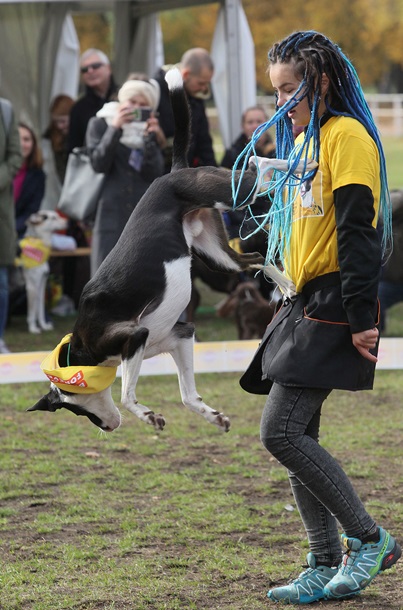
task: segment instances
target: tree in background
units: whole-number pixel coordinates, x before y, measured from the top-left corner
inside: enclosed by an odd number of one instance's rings
[[[264,91],[270,91],[268,80],[265,76],[267,49],[277,40],[281,39],[293,30],[310,29],[321,31],[338,43],[353,62],[364,86],[390,92],[403,92],[403,57],[401,41],[403,40],[403,4],[401,0],[386,0],[382,3],[375,0],[340,0],[330,3],[319,3],[315,0],[286,0],[271,0],[267,3],[254,0],[244,0],[243,4],[250,26],[255,43],[258,85]]]
[[[267,51],[275,41],[281,39],[293,30],[312,29],[322,32],[339,44],[355,65],[364,88],[382,92],[394,92],[403,93],[403,55],[402,51],[403,29],[403,0],[340,0],[331,3],[308,0],[242,0],[255,44],[257,83],[261,93],[271,93],[270,83],[265,74],[267,66]],[[187,49],[197,46],[210,50],[219,8],[218,2],[194,7],[160,12],[160,18],[163,34],[166,63],[177,63]],[[113,60],[113,14],[109,13],[73,14],[74,21],[82,50],[91,47],[100,48]]]
[[[269,81],[265,74],[267,66],[267,51],[274,42],[281,39],[293,30],[310,29],[321,31],[338,43],[353,62],[365,87],[384,92],[403,92],[403,57],[401,41],[403,40],[403,0],[339,0],[335,2],[318,3],[317,0],[257,0],[243,0],[243,5],[250,27],[255,44],[256,60],[256,76],[259,89],[263,92],[271,93]],[[194,46],[202,46],[210,50],[215,26],[218,5],[209,4],[198,7],[164,12],[160,14],[167,62],[176,62],[187,48]]]

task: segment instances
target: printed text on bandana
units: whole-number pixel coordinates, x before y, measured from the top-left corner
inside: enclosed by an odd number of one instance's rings
[[[82,371],[79,371],[73,375],[70,379],[62,379],[57,376],[47,373],[46,374],[50,381],[56,384],[61,383],[59,384],[72,385],[85,388],[89,386],[88,385],[85,380]]]

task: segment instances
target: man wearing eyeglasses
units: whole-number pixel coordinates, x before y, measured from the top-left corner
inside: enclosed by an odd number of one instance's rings
[[[82,81],[85,87],[85,92],[75,103],[72,108],[70,114],[70,121],[68,143],[70,152],[75,147],[82,147],[85,143],[85,137],[87,126],[89,121],[103,106],[107,102],[115,99],[119,88],[116,84],[113,77],[109,59],[103,52],[97,49],[92,48],[87,50],[81,55],[80,62],[80,70]]]

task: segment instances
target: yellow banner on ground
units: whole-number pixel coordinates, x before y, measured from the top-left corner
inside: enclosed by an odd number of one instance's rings
[[[218,373],[233,372],[242,373],[248,366],[260,342],[252,340],[253,341],[203,342],[194,344],[194,367],[196,373]],[[24,353],[0,354],[0,384],[11,383],[38,382],[47,382],[47,378],[41,369],[41,363],[48,356],[50,352],[29,352]],[[403,369],[403,338],[382,338],[380,344],[377,369],[385,369],[394,370]],[[142,363],[141,375],[157,375],[176,374],[176,367],[172,358],[167,354],[162,354],[146,360]],[[117,376],[121,375],[119,366]]]

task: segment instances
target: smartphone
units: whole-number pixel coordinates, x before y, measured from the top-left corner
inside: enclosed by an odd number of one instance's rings
[[[133,121],[139,122],[143,122],[147,121],[150,117],[151,115],[152,109],[147,107],[141,107],[134,109],[132,112]]]

